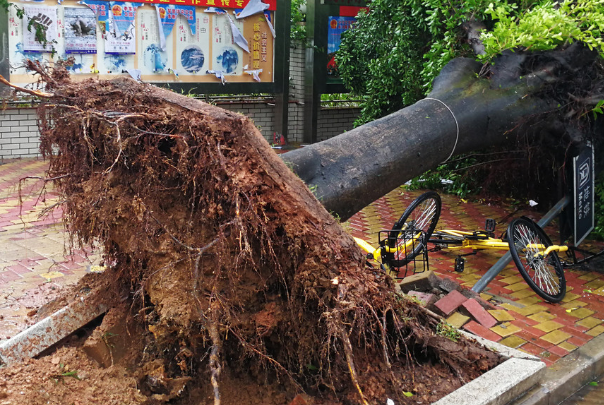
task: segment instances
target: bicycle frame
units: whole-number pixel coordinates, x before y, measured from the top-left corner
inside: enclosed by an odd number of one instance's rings
[[[476,250],[494,249],[497,250],[508,250],[509,248],[508,243],[498,238],[494,238],[484,233],[484,237],[477,236],[477,232],[473,232],[454,230],[440,230],[439,232],[455,237],[462,238],[461,244],[455,244],[455,241],[447,242],[442,241],[442,244],[446,244],[448,245],[446,249],[453,250],[471,249]],[[434,239],[429,241],[438,244],[438,242],[434,242]]]
[[[420,235],[419,233],[413,237],[409,239],[403,244],[397,245],[396,247],[382,246],[375,248],[370,244],[364,240],[359,238],[353,237],[353,238],[359,247],[366,252],[371,255],[373,259],[377,262],[382,263],[382,253],[397,253],[401,251],[405,251],[416,242]]]
[[[481,237],[479,232],[473,232],[453,230],[440,230],[439,232],[455,237],[462,238],[461,244],[455,246],[454,241],[450,242],[446,249],[451,250],[471,249],[476,250],[494,249],[495,250],[509,250],[509,246],[508,242],[501,239],[488,236],[484,233],[484,238]],[[563,245],[553,245],[546,248],[544,245],[540,244],[536,245],[530,244],[526,247],[534,249],[543,250],[542,257],[547,257],[552,252],[566,252],[570,247]]]

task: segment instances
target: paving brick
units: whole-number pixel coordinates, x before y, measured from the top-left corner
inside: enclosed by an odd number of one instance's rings
[[[529,297],[528,297],[520,299],[517,301],[515,302],[517,303],[528,306],[539,303],[539,302],[543,302],[543,300],[537,297],[531,297],[533,296]]]
[[[564,326],[564,327],[559,330],[561,330],[567,333],[568,333],[574,337],[580,339],[584,341],[588,341],[592,339],[594,337],[593,336],[586,334],[587,330],[580,331],[577,329],[572,327],[566,326]]]
[[[454,290],[461,290],[461,288],[460,284],[456,281],[449,277],[446,277],[441,280],[439,287],[448,293]]]
[[[598,336],[603,333],[604,333],[604,325],[599,325],[585,332],[587,335],[594,336],[592,337]]]
[[[578,347],[580,347],[586,344],[589,341],[581,339],[574,336],[570,338],[565,341],[567,342]]]
[[[569,352],[570,351],[564,348],[560,346],[562,345],[557,345],[559,346],[554,346],[548,349],[549,352],[557,355],[561,357],[562,357],[568,354]]]
[[[547,312],[541,312],[531,315],[529,315],[528,318],[538,322],[538,323],[542,323],[553,319],[557,317],[556,316]]]
[[[20,275],[11,270],[8,270],[0,272],[0,281],[7,283],[20,279],[21,277]]]
[[[569,314],[570,316],[575,317],[581,319],[585,318],[594,314],[594,311],[592,311],[586,308],[578,308],[580,309],[572,310]]]
[[[488,312],[474,299],[469,299],[462,304],[464,309],[468,311],[471,317],[483,326],[487,328],[490,328],[496,325],[499,322]]]
[[[501,337],[495,333],[474,321],[470,321],[464,325],[463,329],[489,340],[493,341],[497,341],[501,340]]]
[[[566,342],[559,343],[558,347],[567,351],[567,352],[571,352],[575,350],[578,347],[570,343],[569,344],[567,340]]]
[[[602,320],[589,316],[576,323],[576,325],[584,327],[588,329],[590,329],[602,323]]]
[[[567,309],[575,310],[579,308],[584,307],[588,305],[588,303],[583,301],[578,300],[574,300],[562,303],[560,306]]]
[[[524,316],[528,316],[539,312],[547,311],[548,308],[542,305],[538,304],[533,304],[517,310],[515,308],[514,310]]]
[[[437,296],[433,294],[420,292],[416,291],[410,291],[408,294],[409,297],[413,297],[418,300],[423,307],[429,307],[433,305],[438,300]]]
[[[505,287],[515,292],[518,291],[524,290],[530,288],[523,280],[523,281],[513,284],[507,285],[509,286]]]
[[[553,354],[548,351],[544,352],[543,352],[541,356],[540,355],[542,361],[546,364],[546,367],[551,367],[556,361],[560,359],[560,356]]]
[[[515,318],[509,311],[501,310],[489,310],[488,312],[498,321],[500,322],[511,321],[515,320]]]
[[[561,330],[555,330],[541,337],[542,340],[546,341],[555,345],[557,345],[561,343],[571,337],[573,337],[571,335]]]
[[[536,293],[531,289],[522,289],[512,293],[511,296],[518,299],[522,299],[528,297],[532,297],[536,296]]]
[[[456,312],[449,316],[446,320],[447,322],[458,329],[461,329],[463,325],[467,323],[471,318],[462,314],[458,312]]]
[[[527,341],[516,335],[512,335],[501,340],[499,343],[512,348],[517,348],[521,346],[526,343],[527,343]]]
[[[554,343],[539,338],[535,340],[531,340],[532,343],[544,349],[545,350],[547,350],[553,346],[554,346]]]
[[[423,291],[421,292],[429,291],[433,288],[437,288],[440,283],[440,278],[435,275],[433,271],[427,271],[410,276],[403,279],[397,284],[402,292],[407,293],[410,291]]]
[[[522,329],[517,326],[512,324],[508,322],[493,327],[489,329],[492,331],[502,337],[506,337],[517,333],[521,331]]]
[[[521,282],[525,281],[524,280],[521,276],[519,276],[515,275],[517,276],[512,276],[504,278],[498,281],[508,285],[515,284]]]
[[[543,331],[548,333],[558,329],[562,328],[564,325],[552,320],[548,321],[546,321],[537,325],[535,325],[535,328]]]
[[[460,307],[468,299],[462,295],[459,291],[453,290],[448,294],[437,302],[436,302],[435,306],[440,312],[446,316],[448,316]]]

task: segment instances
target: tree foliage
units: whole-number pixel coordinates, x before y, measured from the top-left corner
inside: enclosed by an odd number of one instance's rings
[[[575,41],[580,41],[604,54],[602,31],[604,27],[604,0],[594,0],[566,1],[559,4],[549,0],[508,2],[504,0],[402,0],[375,0],[370,5],[369,12],[360,14],[354,28],[343,35],[341,46],[337,56],[338,65],[345,85],[364,99],[362,114],[356,125],[362,124],[388,114],[413,103],[430,91],[432,82],[446,63],[457,56],[475,57],[487,62],[505,50],[548,50]],[[476,55],[468,40],[468,32],[480,26],[484,29],[480,38],[485,46],[485,54]]]

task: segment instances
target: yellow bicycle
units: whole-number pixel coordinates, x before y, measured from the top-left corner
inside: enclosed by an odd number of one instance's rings
[[[383,269],[396,274],[399,269],[405,266],[426,250],[427,243],[439,220],[441,209],[441,198],[435,191],[428,191],[414,200],[394,224],[391,230],[380,231],[378,235],[379,247],[375,248],[367,242],[359,238],[354,238],[357,243],[367,254],[367,258],[372,259],[379,263]]]
[[[444,249],[452,250],[473,249],[473,254],[480,250],[488,249],[503,250],[510,250],[512,258],[521,275],[527,283],[539,296],[550,302],[558,302],[563,299],[566,291],[566,283],[563,265],[557,253],[568,251],[571,247],[562,245],[554,245],[540,226],[530,219],[525,217],[521,217],[512,221],[509,225],[506,232],[499,238],[494,237],[494,221],[488,219],[484,231],[474,231],[470,232],[454,230],[441,230],[433,233],[432,238],[428,241],[435,245],[435,249]],[[458,255],[455,264],[455,271],[463,271],[464,261],[463,255]]]

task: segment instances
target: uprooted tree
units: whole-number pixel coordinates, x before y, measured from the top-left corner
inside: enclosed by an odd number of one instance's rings
[[[604,101],[604,4],[602,0],[509,2],[475,0],[463,1],[375,0],[369,6],[369,12],[359,14],[357,26],[344,36],[338,60],[345,83],[364,100],[361,122],[367,123],[340,136],[283,155],[302,179],[313,188],[328,210],[346,219],[363,207],[408,180],[438,166],[453,156],[489,147],[505,145],[516,151],[498,155],[502,163],[491,171],[495,178],[525,185],[523,191],[535,189],[542,198],[556,190],[558,182],[555,177],[573,148],[586,141],[601,142],[604,131],[604,119],[594,119]],[[428,98],[421,95],[431,88]]]
[[[439,320],[394,292],[392,280],[380,271],[369,268],[354,241],[273,151],[250,120],[242,116],[174,93],[127,79],[73,82],[61,67],[50,73],[32,61],[28,68],[38,72],[46,85],[45,92],[35,92],[47,100],[41,107],[41,148],[50,165],[48,172],[61,194],[66,226],[76,244],[100,243],[108,269],[102,276],[98,298],[129,313],[133,324],[131,342],[143,342],[138,358],[140,389],[155,401],[169,401],[183,392],[181,382],[201,389],[213,404],[236,402],[237,390],[220,390],[224,383],[243,375],[265,385],[284,384],[283,392],[291,394],[304,390],[327,403],[384,403],[387,396],[406,404],[405,392],[414,392],[417,400],[432,401],[429,385],[454,378],[456,386],[496,364],[495,355],[464,343],[455,343],[434,332]],[[422,377],[421,362],[430,358],[449,371]],[[271,403],[271,398],[261,398],[260,403]]]

